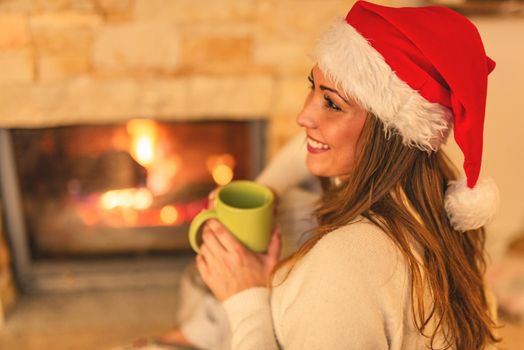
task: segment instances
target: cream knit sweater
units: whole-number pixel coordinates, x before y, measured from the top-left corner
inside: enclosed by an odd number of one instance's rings
[[[412,314],[412,302],[409,271],[405,260],[398,248],[382,230],[364,218],[356,222],[338,229],[326,235],[302,258],[285,280],[286,271],[282,268],[276,275],[272,291],[266,288],[251,288],[236,294],[223,302],[232,333],[232,350],[268,350],[281,349],[290,350],[385,349],[398,350],[427,349],[430,342],[415,327]],[[303,180],[309,174],[304,160],[305,156],[304,137],[298,134],[272,161],[270,165],[256,180],[270,186],[281,195],[291,186]],[[496,304],[490,291],[485,289],[492,314],[496,320]],[[425,302],[427,307],[432,301],[426,288]],[[431,322],[425,330],[430,335],[434,326]],[[438,348],[444,344],[437,342],[433,345]],[[418,252],[414,249],[415,256],[420,260]]]
[[[383,231],[365,219],[338,229],[326,235],[303,257],[284,281],[279,284],[286,271],[278,271],[272,292],[266,288],[252,288],[241,292],[225,300],[223,304],[229,319],[232,331],[232,350],[310,349],[324,349],[328,350],[345,349],[392,349],[396,350],[423,349],[427,347],[427,339],[420,335],[414,326],[412,318],[410,282],[406,263],[399,250]]]

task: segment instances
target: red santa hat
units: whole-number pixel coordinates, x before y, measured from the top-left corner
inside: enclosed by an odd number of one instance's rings
[[[455,140],[463,153],[466,179],[452,182],[446,192],[445,206],[449,219],[456,230],[464,231],[479,228],[487,223],[496,211],[499,191],[492,180],[478,180],[481,166],[485,109],[487,89],[487,77],[496,65],[486,54],[479,34],[475,26],[463,16],[447,8],[434,6],[429,7],[397,8],[382,6],[363,1],[357,1],[345,19],[335,23],[329,31],[322,36],[314,51],[313,56],[323,73],[382,121],[387,132],[395,132],[401,135],[405,144],[430,152],[439,149],[446,139],[449,132],[453,127]]]

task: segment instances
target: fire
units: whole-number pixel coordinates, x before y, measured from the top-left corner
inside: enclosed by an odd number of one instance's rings
[[[140,188],[135,191],[134,196],[134,203],[133,207],[138,210],[141,210],[146,209],[151,206],[151,205],[153,201],[153,196],[151,192],[146,188]]]
[[[167,193],[173,188],[173,179],[177,174],[181,167],[182,161],[180,157],[176,155],[171,156],[168,158],[164,157],[160,154],[152,166],[148,170],[147,187],[156,195]]]
[[[212,171],[212,176],[214,180],[217,184],[222,186],[227,184],[231,181],[233,177],[233,173],[232,169],[228,166],[224,164],[218,164]]]
[[[101,197],[100,203],[103,208],[109,210],[117,208],[133,208],[138,210],[142,210],[150,207],[153,201],[153,197],[150,191],[146,188],[140,188],[138,189],[133,188],[129,189],[113,190],[105,192]]]
[[[108,210],[113,209],[121,205],[121,202],[125,202],[117,192],[118,191],[109,191],[105,193],[104,193],[101,198],[101,204],[103,208],[108,209]]]
[[[169,205],[163,207],[160,212],[160,217],[163,223],[168,224],[172,224],[176,222],[178,218],[179,214],[177,210],[174,206]]]
[[[133,149],[134,156],[138,163],[146,167],[152,164],[154,156],[154,148],[153,141],[152,137],[145,135],[141,135],[134,140],[134,151]]]
[[[207,167],[211,174],[215,183],[222,186],[228,184],[232,180],[234,175],[233,170],[235,164],[235,160],[233,156],[229,154],[223,154],[215,156],[211,156],[207,159],[206,163]]]
[[[135,119],[129,121],[126,127],[128,132],[132,139],[131,144],[131,153],[137,162],[146,167],[150,166],[154,162],[156,140],[157,138],[157,125],[155,121],[143,119]]]
[[[127,226],[131,226],[135,225],[138,221],[138,214],[135,210],[127,208],[128,209],[123,210],[122,215],[122,217]]]
[[[153,120],[143,119],[129,120],[125,129],[120,128],[112,136],[110,142],[115,150],[128,152],[135,162],[134,171],[138,162],[144,169],[138,169],[140,177],[132,184],[141,187],[120,189],[118,184],[105,192],[83,193],[79,180],[70,181],[68,188],[70,192],[77,200],[77,213],[86,226],[135,227],[182,225],[191,221],[199,212],[208,206],[207,196],[190,202],[177,200],[180,182],[195,180],[195,185],[199,185],[203,181],[213,180],[217,185],[222,186],[233,180],[236,160],[232,154],[219,151],[211,155],[193,152],[191,157],[183,157],[184,153],[176,154],[178,145],[185,144],[185,135],[172,146],[169,142],[173,141],[168,129],[164,128],[162,123],[157,123]],[[201,167],[201,157],[205,157],[207,170]],[[185,161],[190,165],[187,171]]]

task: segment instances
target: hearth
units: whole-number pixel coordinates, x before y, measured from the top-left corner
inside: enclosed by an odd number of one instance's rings
[[[150,119],[135,119],[122,123],[99,125],[78,125],[32,129],[2,129],[0,135],[0,164],[2,194],[5,204],[7,229],[13,252],[16,272],[23,287],[28,290],[35,289],[91,288],[134,284],[139,285],[152,283],[151,276],[164,273],[173,275],[173,270],[193,257],[187,239],[188,224],[197,213],[207,206],[207,195],[214,187],[225,184],[236,178],[253,178],[260,169],[264,158],[265,126],[263,120],[235,121],[164,122]]]

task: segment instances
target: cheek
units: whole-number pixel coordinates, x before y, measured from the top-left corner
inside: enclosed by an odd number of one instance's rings
[[[340,164],[340,170],[347,172],[351,170],[355,164],[355,161],[359,138],[361,133],[362,127],[361,125],[353,125],[353,127],[349,127],[341,130],[337,130],[337,135],[333,137],[337,140],[337,143],[333,145],[334,150],[336,150],[335,154],[337,163]]]
[[[341,172],[346,173],[350,171],[354,166],[355,163],[356,149],[355,145],[351,142],[350,144],[349,142],[343,147],[341,147],[337,153],[337,163],[340,164],[340,168]]]

